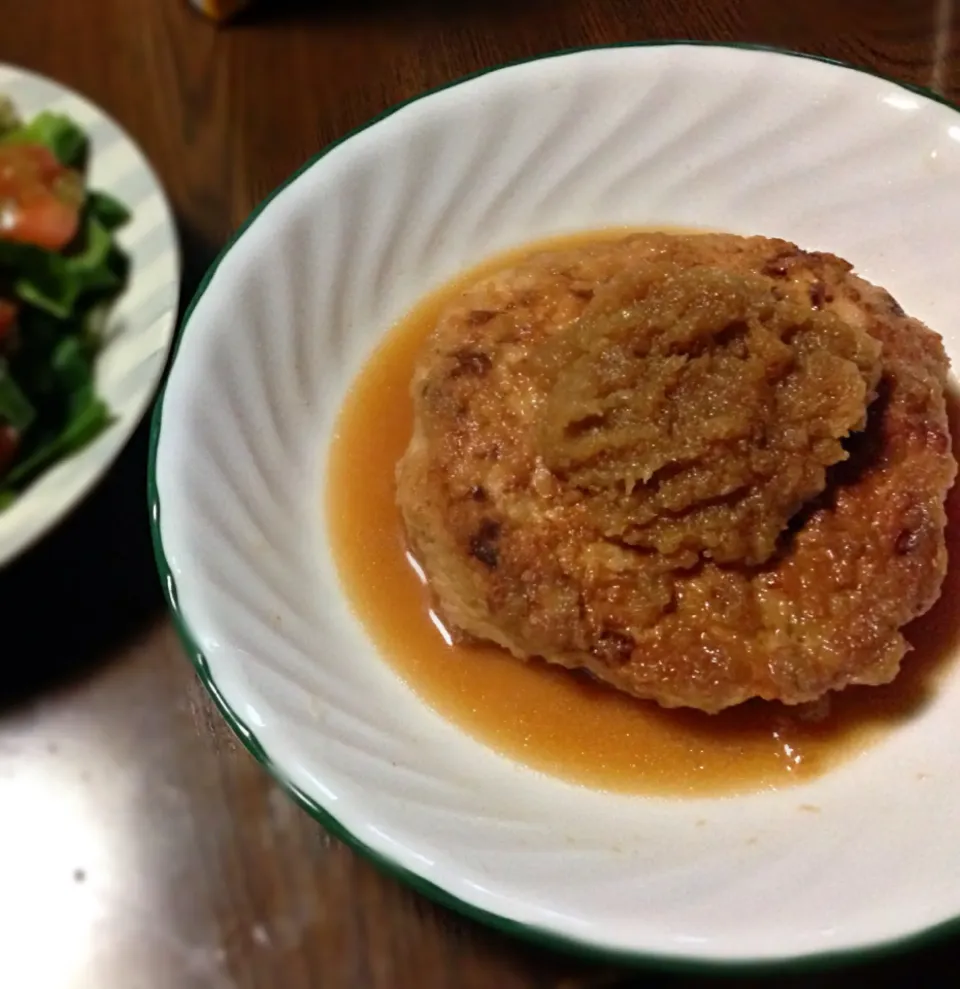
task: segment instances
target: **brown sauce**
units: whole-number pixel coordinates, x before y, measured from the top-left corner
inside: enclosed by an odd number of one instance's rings
[[[356,379],[341,411],[331,452],[327,507],[331,541],[342,582],[358,616],[393,669],[427,704],[471,735],[512,759],[572,782],[615,791],[678,796],[706,796],[779,786],[811,779],[869,745],[923,709],[946,662],[960,642],[960,611],[953,604],[960,592],[960,566],[950,568],[939,604],[905,631],[913,647],[896,682],[882,687],[852,687],[831,697],[829,714],[819,722],[805,721],[794,709],[756,700],[713,716],[690,710],[666,710],[544,663],[519,661],[497,647],[451,646],[407,553],[395,498],[394,469],[410,438],[413,418],[408,389],[417,353],[444,306],[461,290],[489,271],[512,264],[535,249],[565,247],[603,236],[605,232],[550,240],[503,254],[463,274],[425,299],[389,333]],[[948,497],[948,543],[951,559],[960,559],[960,486]],[[960,398],[952,392],[949,398],[952,435],[960,438]]]

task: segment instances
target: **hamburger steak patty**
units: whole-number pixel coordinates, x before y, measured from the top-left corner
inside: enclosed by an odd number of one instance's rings
[[[764,237],[648,234],[536,255],[478,282],[444,310],[418,362],[413,381],[414,435],[398,467],[398,500],[411,546],[425,570],[440,613],[455,636],[496,642],[520,658],[535,657],[590,672],[620,690],[670,706],[689,706],[712,712],[757,697],[801,704],[851,684],[879,684],[893,680],[908,646],[899,628],[928,609],[938,596],[946,567],[944,498],[956,474],[943,394],[949,365],[938,335],[905,314],[887,292],[858,278],[845,260]]]

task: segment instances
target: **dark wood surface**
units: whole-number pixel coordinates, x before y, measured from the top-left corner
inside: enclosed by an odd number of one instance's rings
[[[637,974],[572,959],[520,944],[438,908],[374,870],[293,807],[233,739],[192,674],[164,612],[150,550],[145,507],[145,430],[141,430],[105,483],[59,531],[0,577],[4,624],[0,730],[0,986],[11,989],[393,989],[582,989],[646,984],[681,987],[703,984],[703,977]],[[237,24],[218,30],[174,0],[0,0],[0,59],[38,70],[82,91],[110,111],[140,141],[165,182],[179,218],[186,263],[184,293],[188,298],[215,252],[255,203],[317,149],[392,103],[473,70],[510,59],[581,44],[667,37],[767,42],[847,60],[960,98],[959,15],[952,0],[833,0],[829,3],[750,0],[376,0],[298,4],[267,0]],[[737,983],[778,986],[947,985],[958,942],[947,941],[910,954],[827,976],[783,976]]]

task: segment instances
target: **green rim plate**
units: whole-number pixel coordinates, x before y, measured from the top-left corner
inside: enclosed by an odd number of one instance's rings
[[[286,778],[281,767],[274,763],[251,729],[224,698],[179,607],[176,583],[164,552],[161,531],[161,509],[156,476],[156,459],[163,418],[164,388],[156,402],[151,423],[148,468],[148,497],[151,533],[156,563],[178,636],[201,681],[231,729],[254,758],[302,809],[330,832],[385,872],[437,903],[498,930],[536,944],[582,957],[633,966],[653,967],[665,971],[723,975],[809,971],[834,966],[861,963],[920,947],[960,932],[960,917],[952,918],[916,933],[863,948],[852,948],[782,959],[724,960],[681,959],[675,956],[604,949],[486,911],[459,899],[362,842],[334,816]],[[412,103],[484,75],[514,66],[593,50],[675,46],[708,47],[759,51],[814,61],[873,76],[959,112],[960,107],[926,88],[901,82],[889,76],[834,59],[757,44],[732,44],[676,39],[577,47],[507,62],[466,75],[390,107],[314,155],[252,210],[204,275],[182,319],[167,375],[175,362],[180,342],[195,309],[225,256],[255,222],[273,199],[330,151]]]

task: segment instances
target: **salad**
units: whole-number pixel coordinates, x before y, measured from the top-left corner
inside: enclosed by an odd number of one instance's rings
[[[115,241],[115,231],[129,219],[129,211],[112,196],[88,189],[84,175],[89,143],[83,130],[67,117],[46,112],[22,122],[11,102],[0,95],[0,509],[5,508],[44,470],[88,444],[111,423],[111,412],[95,392],[94,365],[106,312],[126,284],[128,260]]]

